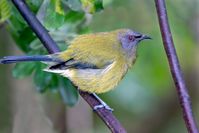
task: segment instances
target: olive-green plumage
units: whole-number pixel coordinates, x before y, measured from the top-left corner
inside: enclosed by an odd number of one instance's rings
[[[136,45],[139,41],[147,38],[146,36],[139,34],[141,33],[134,32],[128,29],[120,29],[110,32],[104,32],[92,34],[88,34],[77,36],[70,44],[67,50],[56,54],[52,55],[53,58],[57,58],[63,61],[62,65],[56,64],[49,66],[50,67],[44,70],[46,71],[61,74],[61,75],[70,79],[75,85],[79,87],[79,89],[84,91],[98,93],[103,93],[108,91],[112,89],[116,86],[126,73],[129,67],[135,62],[136,58],[136,51],[137,45]],[[140,40],[136,40],[138,37]]]

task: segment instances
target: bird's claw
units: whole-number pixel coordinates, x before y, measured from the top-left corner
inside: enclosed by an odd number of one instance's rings
[[[115,111],[107,105],[101,104],[98,105],[94,106],[93,110],[96,111],[101,108],[105,108],[107,110],[113,112],[111,111]]]

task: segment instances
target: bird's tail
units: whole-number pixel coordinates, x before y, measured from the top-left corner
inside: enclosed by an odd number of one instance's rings
[[[7,64],[20,62],[35,61],[40,61],[48,64],[49,63],[58,63],[63,62],[59,59],[54,57],[55,56],[49,55],[35,55],[31,56],[8,56],[4,57],[1,59],[0,60],[0,64]]]

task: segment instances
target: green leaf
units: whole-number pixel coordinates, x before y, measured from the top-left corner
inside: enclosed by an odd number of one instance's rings
[[[104,9],[103,6],[103,1],[101,0],[95,0],[94,4],[95,8],[95,11],[98,12]]]
[[[13,76],[17,78],[23,78],[27,76],[31,75],[36,65],[36,63],[32,62],[25,62],[21,63],[17,63],[14,68],[12,72]]]
[[[70,106],[76,105],[75,104],[78,100],[78,93],[76,89],[71,82],[67,79],[59,76],[55,74],[50,73],[42,71],[44,65],[38,65],[35,72],[34,78],[34,82],[38,91],[42,93],[46,91],[48,89],[52,91],[59,91],[62,98],[65,104],[66,104]]]
[[[76,11],[77,11],[81,12],[82,10],[81,4],[80,0],[62,0],[62,3],[66,6],[68,6],[71,10]]]
[[[78,92],[76,88],[70,81],[71,80],[65,79],[67,78],[60,77],[60,82],[61,86],[59,88],[60,93],[65,104],[70,105],[68,106],[73,106],[77,103],[79,95],[78,96]]]
[[[18,33],[19,36],[15,38],[16,41],[18,46],[24,51],[29,52],[31,50],[29,45],[36,37],[33,33],[31,29],[28,27],[24,28],[22,31],[18,31],[19,35]]]
[[[49,79],[49,82],[48,87],[51,91],[56,90],[58,89],[59,85],[59,77],[61,76],[51,73],[47,73],[51,75],[51,79]]]
[[[0,23],[2,23],[8,19],[10,17],[11,13],[11,8],[7,0],[0,0]]]
[[[9,24],[8,28],[12,35],[12,36],[16,42],[16,43],[20,49],[24,51],[25,52],[29,52],[30,50],[29,44],[36,38],[35,33],[34,35],[31,29],[30,29],[18,13],[16,11],[16,15],[12,15],[9,20]],[[15,11],[14,8],[13,11]]]
[[[18,32],[23,30],[23,29],[27,27],[27,25],[19,13],[15,7],[13,7],[12,10],[12,14],[9,19],[8,22],[9,25],[7,25],[8,27],[8,29],[14,37],[18,37],[19,35],[19,33]]]
[[[81,0],[83,10],[87,13],[94,14],[96,12],[98,12],[102,10],[103,9],[103,5],[102,0]]]
[[[18,21],[22,23],[27,27],[27,23],[26,22],[23,18],[15,6],[14,8],[13,6],[12,11],[11,18],[14,18]]]
[[[42,48],[43,48],[43,46],[41,42],[37,37],[36,39],[31,42],[29,46],[32,50],[38,50]]]
[[[64,15],[65,13],[63,9],[61,4],[61,0],[56,0],[55,3],[55,11],[60,14]]]
[[[46,8],[46,13],[44,19],[44,23],[45,27],[49,29],[50,31],[50,29],[54,29],[58,28],[64,24],[65,16],[56,12],[55,7],[55,5],[53,1],[52,0],[49,4],[47,10]]]
[[[26,4],[27,3],[31,10],[32,11],[35,13],[37,12],[40,7],[41,3],[42,5],[43,0],[26,0]]]
[[[69,11],[65,16],[65,22],[69,23],[73,23],[77,21],[82,20],[84,17],[85,16],[83,12]]]
[[[45,72],[41,69],[45,68],[43,66],[43,64],[37,64],[36,70],[34,76],[34,82],[38,91],[41,92],[45,92],[47,88],[47,87],[49,84],[49,82],[53,82],[52,79],[52,74]]]

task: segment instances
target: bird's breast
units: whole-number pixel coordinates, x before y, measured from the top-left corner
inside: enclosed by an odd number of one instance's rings
[[[74,84],[78,86],[81,90],[89,92],[102,93],[106,92],[114,88],[121,80],[127,71],[128,67],[127,63],[115,61],[114,62],[110,64],[106,67],[102,69],[75,69],[71,70],[71,73],[73,73],[73,76],[68,78],[73,81]]]

